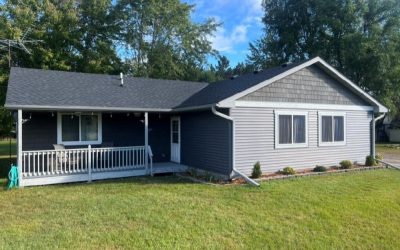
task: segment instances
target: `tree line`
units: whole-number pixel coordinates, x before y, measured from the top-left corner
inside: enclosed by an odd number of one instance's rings
[[[246,60],[232,68],[228,59],[213,49],[209,38],[221,24],[211,18],[199,23],[192,21],[190,17],[196,6],[174,0],[4,0],[0,4],[0,39],[20,39],[26,29],[30,29],[29,38],[44,41],[30,48],[33,54],[28,54],[13,49],[12,58],[13,65],[28,67],[83,72],[115,74],[122,72],[133,76],[213,82],[259,69],[320,56],[373,96],[377,98],[390,108],[393,116],[399,115],[400,105],[400,0],[264,0],[261,7],[265,11],[262,20],[265,35],[249,44],[249,53]],[[7,78],[9,73],[7,51],[0,51],[0,106],[4,103]],[[0,108],[0,129],[9,130],[9,113]],[[217,57],[216,65],[208,65],[208,57]]]

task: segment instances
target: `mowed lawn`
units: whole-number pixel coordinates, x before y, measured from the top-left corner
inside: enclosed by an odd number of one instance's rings
[[[212,248],[216,249],[263,248],[319,248],[392,249],[400,247],[400,171],[385,169],[379,170],[300,178],[287,180],[266,182],[259,188],[246,185],[238,186],[215,186],[188,182],[177,177],[147,177],[110,181],[96,182],[89,184],[74,184],[27,188],[9,191],[0,190],[0,248],[27,248],[31,249],[50,248],[108,249],[121,248]]]
[[[0,178],[6,178],[9,170],[10,168],[10,163],[14,163],[16,162],[16,143],[15,139],[11,139],[11,162],[10,161],[10,141],[8,140],[0,140]]]

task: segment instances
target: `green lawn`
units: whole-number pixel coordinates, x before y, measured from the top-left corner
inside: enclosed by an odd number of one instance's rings
[[[23,248],[89,248],[93,249],[112,248],[223,248],[227,249],[248,248],[311,248],[392,249],[400,247],[400,170],[381,170],[301,178],[289,180],[266,182],[259,188],[247,186],[214,186],[187,182],[174,177],[137,178],[114,181],[26,188],[20,190],[0,191],[0,249]]]
[[[10,167],[9,148],[9,140],[0,140],[0,178],[6,178]],[[12,154],[11,163],[15,163],[16,161],[16,141],[13,139],[11,143],[11,152]]]
[[[400,144],[378,144],[377,143],[376,148],[377,153],[382,154],[400,154]]]
[[[3,157],[9,157],[9,141],[8,139],[6,140],[0,140],[0,158]],[[12,139],[11,144],[11,151],[12,155],[16,155],[16,143],[15,139]]]

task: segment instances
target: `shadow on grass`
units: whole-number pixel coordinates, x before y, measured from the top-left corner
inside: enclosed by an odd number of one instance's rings
[[[149,185],[157,185],[180,184],[198,184],[187,179],[176,176],[171,174],[172,175],[163,175],[151,177],[149,176],[143,176],[133,177],[119,178],[103,180],[97,180],[90,182],[78,182],[66,183],[47,185],[48,186],[52,186],[52,188],[68,188],[83,187],[88,186],[86,187],[110,185],[131,184],[140,186]],[[0,177],[0,187],[5,188],[8,182],[7,178]]]

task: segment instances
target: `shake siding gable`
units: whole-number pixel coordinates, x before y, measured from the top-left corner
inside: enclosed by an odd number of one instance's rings
[[[327,104],[350,105],[370,106],[369,104],[359,97],[354,94],[348,89],[319,68],[317,66],[313,65],[298,71],[269,85],[247,95],[239,99],[239,101],[281,102],[310,103]]]

